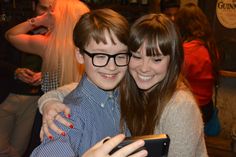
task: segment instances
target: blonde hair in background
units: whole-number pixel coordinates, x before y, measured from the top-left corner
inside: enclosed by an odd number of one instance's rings
[[[54,0],[53,5],[54,12],[55,16],[55,23],[53,28],[49,34],[48,43],[44,55],[44,59],[43,57],[44,63],[42,69],[43,72],[55,72],[59,72],[59,86],[70,83],[76,81],[80,79],[83,72],[83,65],[79,65],[76,60],[75,53],[75,46],[73,43],[73,30],[76,23],[83,14],[89,12],[89,8],[82,2],[78,0]]]

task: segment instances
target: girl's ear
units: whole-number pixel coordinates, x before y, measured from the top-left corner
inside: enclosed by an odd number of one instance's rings
[[[84,58],[82,54],[80,53],[80,49],[78,48],[75,49],[76,58],[78,62],[78,63],[83,64],[84,64]]]

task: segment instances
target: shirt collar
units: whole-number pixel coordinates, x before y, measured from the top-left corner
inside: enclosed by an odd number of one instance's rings
[[[105,91],[101,89],[88,79],[87,75],[85,74],[84,74],[80,82],[79,81],[79,86],[82,86],[82,91],[90,98],[102,107],[104,108],[106,103],[109,98],[113,98],[113,99],[117,100],[117,99],[119,95],[119,90],[117,87],[115,90],[111,91]]]

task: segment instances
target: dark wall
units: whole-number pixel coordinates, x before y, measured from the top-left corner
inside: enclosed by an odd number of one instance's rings
[[[0,0],[0,27],[1,37],[2,37],[6,30],[15,25],[33,16],[33,11],[32,4],[33,0]]]
[[[1,23],[4,22],[6,22],[12,20],[17,20],[21,21],[32,16],[33,10],[32,5],[34,1],[35,0],[0,0],[0,5],[1,11],[0,9],[0,14],[1,20],[0,18]],[[3,16],[7,16],[6,17],[4,20]]]
[[[199,0],[198,2],[200,6],[207,16],[208,17],[213,29],[217,43],[221,57],[221,69],[226,70],[235,71],[236,73],[236,28],[232,29],[227,28],[222,25],[219,21],[216,14],[216,6],[217,0]],[[235,16],[235,20],[236,22],[236,18]]]

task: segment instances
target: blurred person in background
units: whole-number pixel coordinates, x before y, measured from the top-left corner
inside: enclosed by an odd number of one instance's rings
[[[74,57],[75,53],[75,47],[72,40],[72,33],[76,22],[80,17],[80,16],[89,11],[89,8],[85,4],[80,1],[76,0],[48,0],[50,8],[47,12],[42,15],[32,18],[8,30],[5,34],[6,39],[14,46],[19,49],[27,53],[36,54],[42,57],[43,61],[42,68],[42,91],[45,92],[55,89],[60,86],[71,82],[78,81],[81,77],[83,66],[77,63]],[[47,34],[43,35],[30,35],[26,33],[38,27],[44,27],[48,29]]]
[[[217,49],[211,28],[211,27],[206,16],[200,8],[196,4],[192,3],[187,3],[180,9],[176,17],[176,23],[179,28],[183,40],[184,56],[184,61],[183,72],[190,85],[192,91],[195,97],[202,112],[204,122],[207,123],[211,117],[213,112],[213,103],[212,98],[214,89],[218,79],[218,53]]]
[[[175,21],[176,13],[177,15],[179,8],[180,10],[180,0],[161,0],[160,3],[160,9],[161,13],[163,13],[167,16],[173,21]]]
[[[16,49],[9,44],[3,37],[5,29],[3,29],[1,33],[1,40],[0,67],[1,71],[0,80],[0,104],[0,157],[11,156],[22,156],[27,147],[30,137],[35,115],[37,108],[37,101],[42,92],[40,88],[41,80],[41,64],[42,62],[41,57],[33,54],[27,54]],[[47,0],[41,0],[35,1],[36,5],[35,15],[41,15],[48,10],[49,4]],[[28,34],[45,34],[47,31],[46,27],[29,31]],[[8,25],[13,25],[10,21]]]
[[[74,56],[75,54],[75,47],[72,40],[73,29],[79,17],[90,10],[83,2],[76,0],[43,0],[38,6],[36,10],[40,8],[46,12],[39,16],[37,16],[19,24],[12,28],[8,30],[5,34],[6,39],[14,46],[18,49],[27,53],[39,55],[43,61],[41,70],[42,72],[42,76],[41,91],[46,92],[55,89],[60,86],[71,82],[80,81],[83,71],[83,65],[77,63]],[[40,129],[41,125],[41,117],[36,115],[36,120],[35,118],[34,134],[31,141],[30,147],[28,151],[29,153],[40,143],[39,136]],[[31,35],[26,33],[37,28],[42,28],[47,30],[45,35],[44,33],[43,35],[39,34]]]

